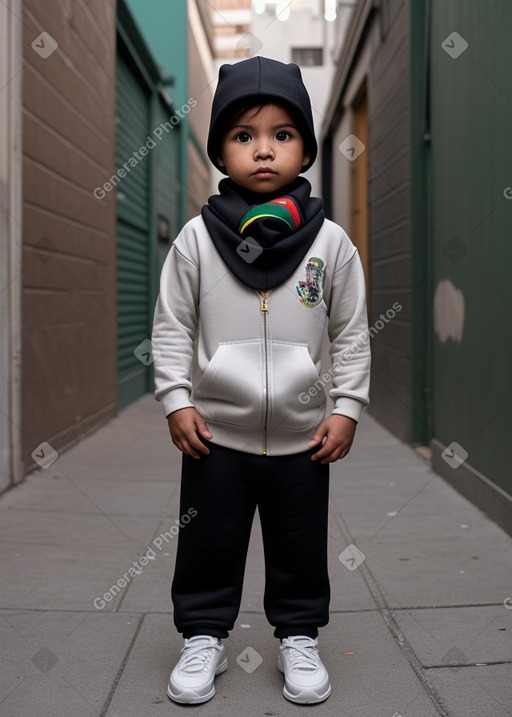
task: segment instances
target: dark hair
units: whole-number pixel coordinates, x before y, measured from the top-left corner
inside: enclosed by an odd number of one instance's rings
[[[305,140],[308,134],[304,130],[304,125],[295,108],[285,101],[282,101],[273,97],[258,96],[253,100],[245,98],[232,106],[227,128],[223,134],[236,124],[243,115],[246,112],[254,108],[255,112],[251,117],[256,116],[266,105],[273,104],[281,106],[287,110],[293,118],[306,145]],[[225,117],[226,122],[229,115]]]
[[[262,109],[266,103],[259,102],[248,102],[245,100],[240,102],[238,106],[233,106],[233,113],[230,120],[229,124],[229,128],[230,128],[237,124],[240,119],[245,113],[251,109],[256,108],[256,110],[252,116],[256,116]]]

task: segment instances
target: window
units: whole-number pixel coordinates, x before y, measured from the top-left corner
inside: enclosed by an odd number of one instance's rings
[[[291,61],[300,66],[319,66],[323,65],[323,47],[310,47],[308,48],[292,48],[291,53]]]

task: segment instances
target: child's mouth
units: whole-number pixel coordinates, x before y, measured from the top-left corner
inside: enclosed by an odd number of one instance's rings
[[[259,177],[265,178],[266,177],[271,177],[276,175],[275,171],[269,168],[264,167],[256,170],[253,174]]]

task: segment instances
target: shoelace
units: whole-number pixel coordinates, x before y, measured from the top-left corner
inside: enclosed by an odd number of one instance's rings
[[[203,639],[198,645],[188,644],[181,649],[182,655],[180,662],[180,670],[185,672],[192,673],[200,672],[204,670],[212,656],[215,649],[219,649],[219,644],[205,644]]]
[[[294,642],[287,638],[283,639],[283,645],[289,649],[289,654],[290,666],[294,669],[306,671],[315,671],[319,666],[319,660],[318,649],[314,644],[308,645],[301,645]]]

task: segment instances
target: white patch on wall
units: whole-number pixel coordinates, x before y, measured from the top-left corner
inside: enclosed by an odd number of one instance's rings
[[[465,301],[462,291],[457,289],[450,280],[445,279],[440,281],[437,285],[434,296],[434,329],[441,343],[446,343],[449,338],[460,343],[462,339],[465,316]]]

